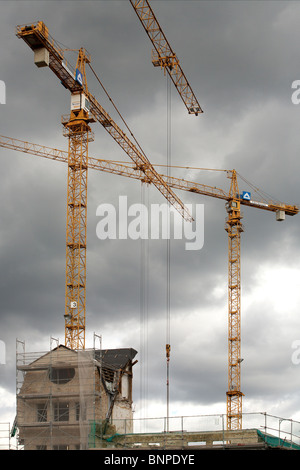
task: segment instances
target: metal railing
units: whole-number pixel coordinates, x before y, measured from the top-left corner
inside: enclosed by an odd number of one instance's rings
[[[157,435],[162,434],[214,432],[220,436],[219,441],[213,443],[221,445],[227,443],[226,414],[215,414],[213,415],[181,416],[150,418],[136,418],[132,420],[126,419],[114,419],[110,424],[110,431],[105,433],[114,436],[127,436],[147,434]],[[251,430],[255,430],[257,433],[261,442],[265,442],[271,446],[276,447],[289,447],[295,449],[300,450],[300,422],[290,419],[270,415],[263,412],[256,413],[243,413],[242,420],[242,431]],[[95,438],[99,438],[103,437],[103,423],[93,422],[91,426],[90,442],[95,442]]]
[[[11,436],[11,424],[8,422],[3,422],[5,423],[0,423],[0,450],[11,450],[16,449],[16,442],[15,438]]]
[[[228,441],[228,436],[226,426],[226,414],[216,414],[212,415],[180,416],[149,418],[136,418],[132,420],[126,419],[115,419],[108,424],[98,421],[90,421],[89,447],[97,447],[96,441],[103,438],[109,442],[117,436],[130,437],[134,435],[138,437],[147,434],[153,436],[153,443],[158,436],[186,434],[189,433],[215,433],[219,436],[218,441],[213,442],[214,445],[225,445]],[[257,432],[260,442],[265,442],[271,446],[276,447],[282,447],[300,450],[300,422],[292,419],[288,419],[272,415],[262,412],[256,413],[243,413],[242,422],[243,424],[242,431],[253,431]],[[0,423],[0,450],[18,448],[11,435],[11,427],[10,423]],[[191,446],[200,442],[191,442]],[[245,433],[245,443],[247,438],[247,433]],[[240,435],[239,440],[244,439]]]

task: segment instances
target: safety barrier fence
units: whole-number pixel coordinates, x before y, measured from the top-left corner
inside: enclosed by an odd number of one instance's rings
[[[221,445],[228,444],[228,434],[225,414],[217,414],[213,415],[184,416],[153,418],[144,418],[129,420],[113,420],[107,425],[102,422],[91,422],[91,427],[89,439],[89,443],[90,447],[96,447],[105,441],[107,444],[116,442],[122,438],[124,442],[131,443],[141,441],[146,442],[141,437],[149,434],[148,443],[152,441],[152,445],[164,445],[163,436],[168,435],[170,439],[175,435],[180,436],[196,434],[199,441],[189,442],[189,445],[204,445],[208,443],[205,440],[201,441],[201,435],[207,437],[209,434],[214,436],[214,441],[210,440],[213,445]],[[249,431],[253,430],[258,441],[266,443],[273,447],[282,447],[300,450],[300,422],[271,415],[262,412],[260,413],[244,413],[242,417],[242,429],[233,431],[232,434],[238,436],[236,443],[242,443],[244,438],[244,444],[249,442]]]
[[[213,415],[179,416],[152,418],[136,418],[132,420],[113,420],[109,423],[94,421],[89,422],[88,447],[93,448],[98,447],[105,441],[108,445],[118,438],[126,439],[129,444],[140,442],[144,443],[142,436],[148,435],[147,443],[151,445],[159,445],[163,447],[166,441],[163,437],[181,436],[183,441],[183,436],[197,435],[197,440],[185,439],[185,443],[190,440],[189,445],[204,445],[208,443],[200,436],[214,435],[213,445],[223,445],[228,444],[228,436],[225,414],[215,414]],[[247,443],[250,435],[248,431],[255,431],[259,438],[260,442],[265,442],[274,447],[282,447],[300,450],[300,422],[293,420],[258,412],[259,413],[243,413],[242,420],[242,430],[233,431],[238,437],[238,441]],[[17,448],[13,437],[11,423],[0,423],[0,450]]]

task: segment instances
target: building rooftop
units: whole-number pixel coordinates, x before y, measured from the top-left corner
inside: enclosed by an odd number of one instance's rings
[[[101,359],[104,366],[111,368],[116,369],[122,369],[126,366],[128,362],[133,360],[137,353],[137,351],[131,348],[122,348],[120,349],[113,349],[99,350],[95,350],[95,357],[100,363]]]

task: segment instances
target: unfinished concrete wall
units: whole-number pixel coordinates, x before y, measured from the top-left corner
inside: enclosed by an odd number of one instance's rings
[[[106,363],[107,372],[106,380],[112,380],[111,384],[103,379],[103,372],[102,365],[95,359],[94,351],[74,351],[61,346],[28,363],[22,361],[17,366],[23,373],[24,377],[23,382],[17,397],[17,420],[20,442],[27,449],[66,449],[79,449],[88,447],[91,424],[96,421],[103,422],[107,416],[111,403],[113,404],[111,417],[116,415],[121,427],[116,426],[116,432],[123,432],[123,423],[125,419],[132,423],[132,366],[130,365],[122,371],[109,371],[109,367]],[[116,392],[113,396],[114,379],[118,377]]]

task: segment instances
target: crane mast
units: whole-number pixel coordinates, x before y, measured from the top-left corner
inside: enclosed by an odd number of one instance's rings
[[[77,113],[71,112],[69,119],[63,122],[64,128],[64,134],[68,139],[68,168],[67,201],[66,246],[66,272],[65,295],[65,345],[73,349],[85,349],[85,343],[86,297],[86,247],[87,225],[87,184],[88,162],[88,143],[91,139],[91,130],[89,125],[90,119],[84,110],[81,110]]]
[[[242,429],[242,398],[243,394],[240,389],[241,384],[241,296],[240,235],[243,231],[243,227],[241,222],[240,199],[235,196],[239,195],[239,190],[235,171],[232,171],[229,199],[226,204],[226,208],[228,215],[225,226],[228,236],[228,379],[227,404],[227,429]]]
[[[83,96],[78,92],[72,94],[70,115],[61,119],[64,127],[63,133],[68,139],[68,159],[66,237],[66,271],[65,294],[65,311],[64,315],[65,325],[65,345],[73,349],[85,349],[86,301],[86,256],[87,234],[87,191],[88,157],[88,142],[94,140],[90,125],[95,119],[90,116],[88,110],[83,108],[86,104],[82,102]],[[78,54],[76,70],[80,71],[82,81],[86,86],[85,64],[90,60],[83,47]]]

